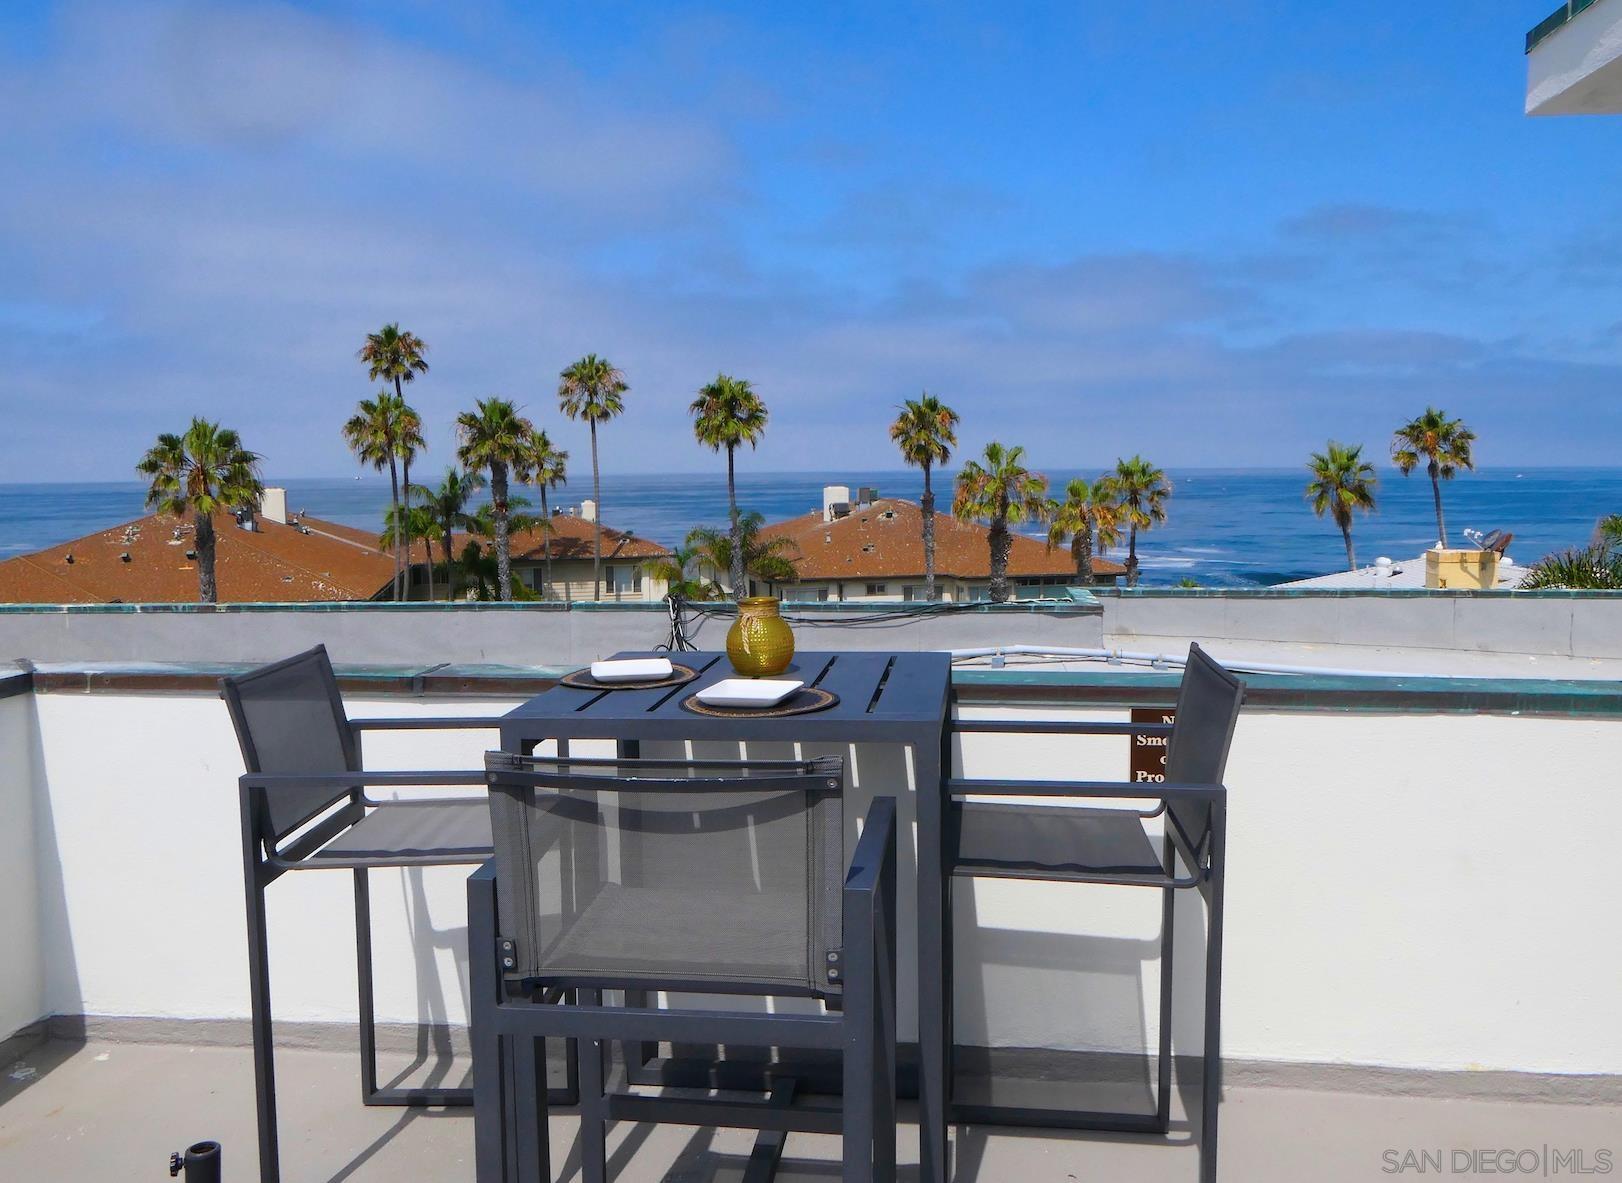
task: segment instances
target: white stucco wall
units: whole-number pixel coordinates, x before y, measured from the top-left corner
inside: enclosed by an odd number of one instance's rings
[[[1613,1017],[1622,946],[1606,938],[1622,803],[1610,773],[1622,740],[1622,722],[1511,717],[1249,713],[1242,719],[1232,758],[1225,1051],[1230,1058],[1567,1073],[1622,1073],[1622,1028]],[[211,695],[54,694],[37,698],[43,765],[35,792],[44,804],[40,857],[46,979],[44,1010],[65,1014],[244,1017],[247,1005],[235,781],[241,766],[222,706]],[[1157,903],[1154,892],[989,881],[958,886],[958,1037],[964,1042],[1057,1047],[1131,1047],[1153,1037]],[[375,874],[380,1019],[465,1020],[463,870]],[[355,1009],[349,878],[337,872],[287,875],[270,889],[277,1016],[288,1019],[352,1021]],[[1125,739],[1008,741],[970,736],[963,757],[968,774],[1122,776]],[[371,737],[371,765],[473,765],[486,740],[414,734]],[[875,748],[855,755],[856,805],[874,791],[906,787],[905,763]],[[387,699],[351,702],[353,714],[496,713],[503,703]],[[910,919],[903,917],[903,967],[910,965]],[[913,1005],[903,1004],[903,1036],[911,1037]]]
[[[35,733],[32,697],[27,694],[0,699],[0,1040],[46,1015],[43,991],[43,950],[41,942],[35,827],[34,776]]]
[[[1622,5],[1616,0],[1600,0],[1543,40],[1528,56],[1527,115],[1622,113]]]

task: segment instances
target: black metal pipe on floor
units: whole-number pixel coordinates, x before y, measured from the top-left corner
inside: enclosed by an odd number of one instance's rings
[[[186,1183],[221,1183],[221,1146],[217,1141],[202,1141],[189,1146],[183,1154],[177,1152],[171,1155],[169,1173],[172,1178],[184,1172]]]

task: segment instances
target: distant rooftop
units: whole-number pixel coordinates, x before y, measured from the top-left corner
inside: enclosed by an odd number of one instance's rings
[[[156,603],[196,601],[198,592],[194,523],[190,520],[155,513],[50,548],[0,561],[0,603]],[[260,514],[250,530],[242,527],[230,511],[214,515],[218,590],[221,603],[371,600],[389,591],[394,559],[377,545],[377,534],[303,515],[282,522]]]
[[[1365,566],[1353,571],[1345,571],[1279,584],[1284,588],[1350,589],[1378,590],[1387,589],[1425,589],[1426,558],[1421,555],[1413,559]],[[1507,590],[1517,588],[1529,570],[1506,560],[1499,563],[1496,588]]]
[[[795,568],[801,580],[923,577],[922,511],[918,503],[894,498],[873,498],[828,521],[821,510],[762,527],[762,535],[787,537],[796,544]],[[941,577],[968,580],[988,580],[990,568],[987,527],[937,512],[935,516],[936,571]],[[1075,568],[1069,547],[1050,548],[1033,538],[1015,534],[1011,541],[1007,572],[1011,578],[1073,575]],[[1091,566],[1095,576],[1111,578],[1126,574],[1123,564],[1094,555]]]

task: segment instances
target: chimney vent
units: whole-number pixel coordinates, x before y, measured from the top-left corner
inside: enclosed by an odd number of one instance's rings
[[[851,497],[849,487],[841,485],[827,485],[823,491],[823,521],[831,522],[848,514]]]

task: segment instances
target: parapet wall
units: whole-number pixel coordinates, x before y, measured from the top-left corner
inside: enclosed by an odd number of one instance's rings
[[[1152,590],[1099,591],[1106,645],[1129,649],[1154,639],[1230,640],[1442,650],[1583,658],[1622,658],[1622,594],[1611,592],[1359,592]]]
[[[437,664],[570,668],[623,651],[649,650],[667,643],[672,622],[664,605],[346,603],[315,605],[124,605],[56,606],[0,605],[0,661],[26,659],[38,663],[255,663],[273,660],[323,642],[339,664],[429,667]],[[947,605],[925,608],[902,605],[793,605],[787,609],[801,650],[944,650],[990,646],[1013,641],[1069,647],[1096,647],[1102,644],[1101,609],[1094,600],[1061,604]],[[728,620],[692,615],[687,634],[699,647],[722,648]]]

